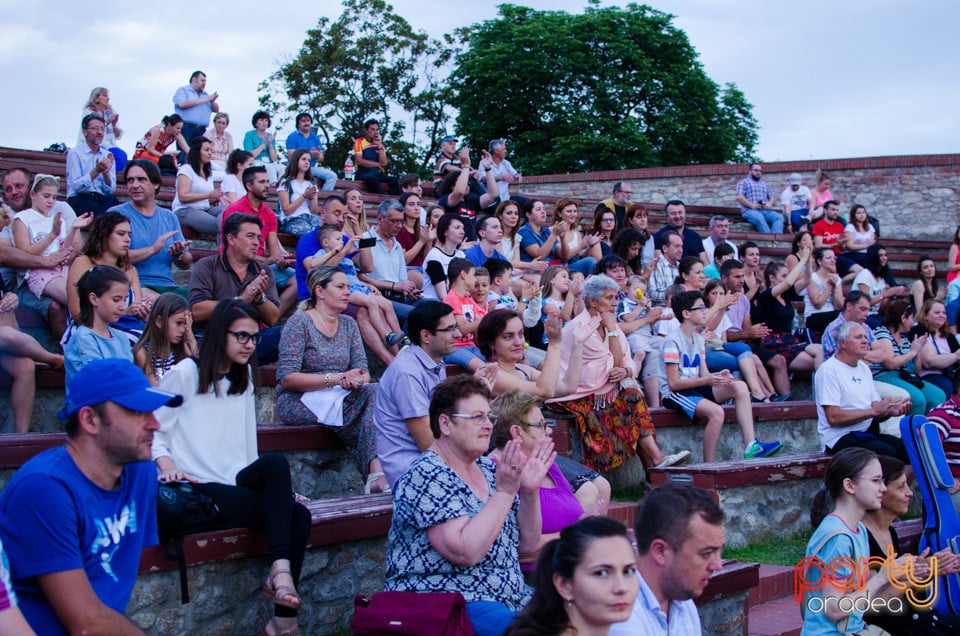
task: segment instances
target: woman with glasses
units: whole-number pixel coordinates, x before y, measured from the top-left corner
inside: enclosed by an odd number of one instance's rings
[[[277,367],[277,415],[284,424],[320,424],[338,436],[353,456],[361,475],[366,475],[365,494],[391,491],[376,452],[373,416],[377,385],[372,383],[358,326],[354,319],[344,314],[349,300],[350,292],[347,276],[335,267],[321,266],[312,270],[308,277],[310,296],[284,326],[280,340]],[[320,415],[306,404],[312,405],[324,415]]]
[[[613,236],[617,233],[617,217],[613,211],[606,210],[595,216],[593,225],[590,231],[590,235],[601,235],[601,240],[600,245],[602,257],[605,257],[612,253]]]
[[[520,570],[519,556],[539,549],[541,530],[540,487],[556,456],[552,441],[545,437],[534,443],[527,454],[518,440],[506,440],[497,463],[486,457],[493,429],[488,385],[474,376],[460,375],[436,386],[429,407],[430,428],[435,441],[397,482],[386,562],[386,590],[422,592],[461,592],[466,599],[466,611],[477,636],[499,636],[531,597]]]
[[[619,466],[632,456],[639,453],[644,465],[659,467],[673,465],[689,456],[689,450],[665,456],[656,442],[654,427],[636,378],[638,370],[630,354],[629,344],[615,317],[620,286],[608,275],[600,274],[590,278],[583,284],[582,296],[586,309],[565,325],[562,334],[560,375],[565,375],[571,361],[582,366],[578,385],[570,394],[549,400],[552,407],[568,412],[575,418],[583,443],[583,464],[602,472]],[[594,327],[582,344],[582,354],[577,360],[570,355],[584,323]]]
[[[161,428],[154,434],[153,457],[163,482],[188,481],[197,490],[212,499],[219,508],[217,523],[223,527],[247,527],[262,531],[266,535],[271,564],[263,592],[274,604],[274,616],[261,633],[299,635],[297,612],[302,603],[296,589],[300,574],[311,524],[310,512],[294,500],[288,462],[280,452],[258,455],[254,387],[256,375],[254,353],[259,334],[259,319],[255,307],[238,299],[230,299],[219,302],[212,314],[197,357],[182,360],[163,376],[159,387],[183,395],[183,405],[178,408],[162,408],[155,413]]]
[[[491,404],[491,411],[495,419],[491,441],[496,447],[488,456],[499,464],[506,444],[512,440],[519,443],[521,452],[530,457],[539,441],[552,439],[552,431],[543,415],[540,398],[515,390],[511,390],[497,397]],[[585,513],[581,503],[575,495],[572,486],[565,477],[555,460],[549,467],[538,488],[541,516],[541,536],[535,550],[520,554],[521,571],[532,572],[541,548],[548,542],[559,537],[560,531],[579,520]],[[588,514],[602,514],[606,507],[601,500]]]

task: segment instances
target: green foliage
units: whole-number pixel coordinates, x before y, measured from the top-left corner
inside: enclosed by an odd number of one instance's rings
[[[504,137],[511,142],[512,161],[529,173],[544,174],[653,166],[742,161],[752,156],[758,137],[751,105],[733,84],[721,89],[706,75],[686,35],[671,24],[672,16],[646,6],[600,7],[592,3],[579,16],[560,11],[540,11],[509,4],[499,6],[500,17],[458,31],[469,47],[458,54],[451,79],[456,93],[458,132],[474,147],[485,147],[489,138]]]
[[[351,150],[354,139],[362,134],[362,121],[377,118],[390,158],[389,170],[396,175],[426,164],[429,155],[439,146],[439,140],[450,117],[446,107],[450,103],[446,69],[452,58],[451,40],[430,40],[425,33],[416,31],[383,0],[343,0],[343,13],[334,23],[324,17],[310,30],[297,56],[282,66],[258,87],[261,105],[283,121],[290,120],[300,111],[310,112],[327,149],[327,163],[337,169]]]

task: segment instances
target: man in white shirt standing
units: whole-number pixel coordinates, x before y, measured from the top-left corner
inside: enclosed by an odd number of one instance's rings
[[[708,491],[686,484],[668,483],[649,492],[640,503],[635,518],[635,529],[637,553],[637,571],[640,587],[630,618],[611,627],[608,636],[684,636],[702,633],[698,612],[693,599],[702,595],[713,574],[722,568],[721,554],[724,543],[724,514]]]

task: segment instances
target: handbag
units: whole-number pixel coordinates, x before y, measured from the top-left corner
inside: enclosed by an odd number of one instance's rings
[[[923,389],[924,385],[924,381],[919,375],[914,372],[909,371],[903,368],[898,370],[899,378],[909,383],[919,389]]]
[[[466,601],[460,592],[423,592],[387,591],[375,593],[370,599],[357,594],[354,601],[354,614],[350,624],[350,632],[358,636],[372,636],[390,634],[413,636],[474,636],[475,632],[466,613]]]
[[[184,482],[166,482],[159,485],[157,497],[157,528],[167,559],[178,561],[182,604],[189,603],[189,597],[186,564],[183,546],[183,538],[189,534],[223,528],[218,522],[219,509],[215,502],[206,495],[194,489],[191,484]]]

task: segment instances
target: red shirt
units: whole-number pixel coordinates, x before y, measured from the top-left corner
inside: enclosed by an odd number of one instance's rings
[[[454,316],[462,316],[467,323],[478,323],[486,313],[486,308],[483,308],[475,302],[469,292],[464,296],[459,295],[452,289],[442,301],[452,307]],[[469,346],[475,346],[475,343],[473,334],[467,334],[457,338],[456,343],[458,347]]]
[[[270,233],[278,233],[278,221],[275,213],[262,203],[258,210],[254,210],[251,205],[247,196],[243,196],[226,208],[223,214],[220,231],[221,239],[220,251],[223,252],[225,243],[222,239],[223,227],[223,223],[229,215],[237,212],[256,216],[261,219],[262,227],[262,240],[257,252],[259,256],[266,256],[265,251],[265,245],[267,237]]]
[[[821,236],[823,247],[832,247],[834,251],[839,254],[840,250],[838,246],[839,239],[843,237],[844,233],[844,226],[837,221],[829,222],[824,218],[814,224],[811,232],[814,237]]]

